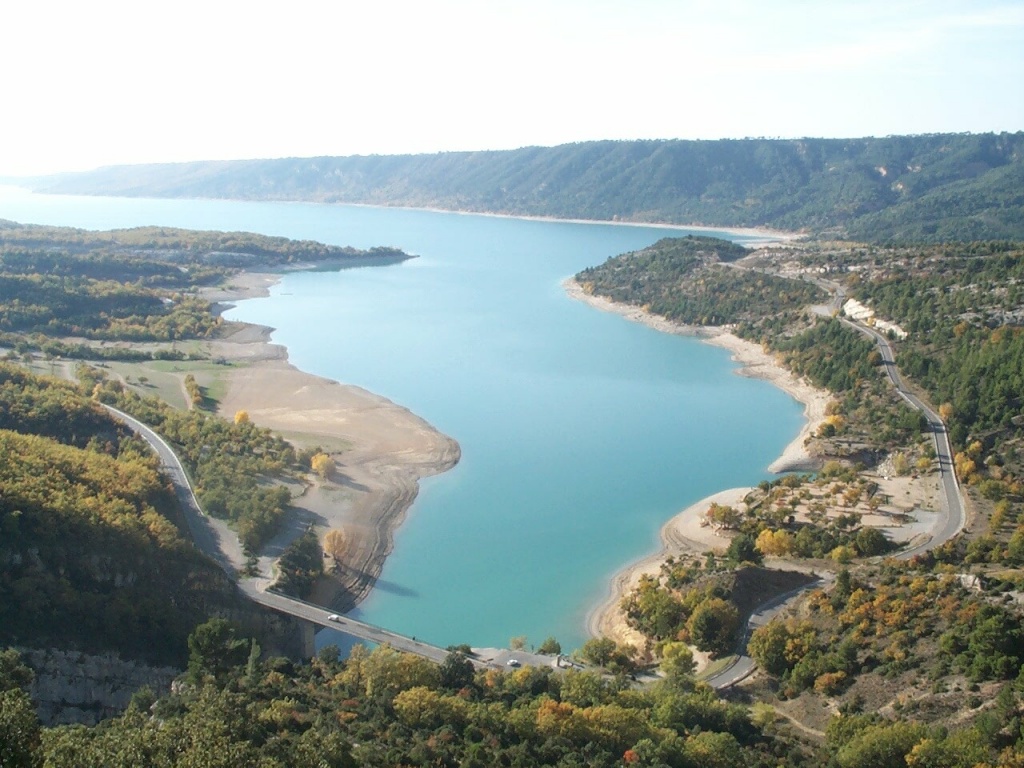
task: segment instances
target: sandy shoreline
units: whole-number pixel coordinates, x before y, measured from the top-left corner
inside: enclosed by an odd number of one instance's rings
[[[292,504],[294,514],[285,529],[261,554],[260,569],[269,578],[273,561],[287,543],[312,523],[322,537],[332,527],[344,531],[348,545],[337,570],[321,583],[313,599],[341,611],[349,610],[370,592],[393,545],[393,537],[418,493],[418,480],[450,469],[461,458],[458,444],[407,409],[359,387],[341,383],[301,371],[289,363],[286,348],[270,342],[272,328],[235,323],[225,338],[209,343],[209,353],[233,363],[221,379],[224,390],[218,410],[227,419],[245,410],[254,424],[274,430],[300,447],[319,446],[334,458],[338,470],[325,481],[310,475],[310,482]],[[267,295],[269,287],[281,279],[281,273],[241,273],[232,277],[226,286],[205,292],[204,297],[225,309],[233,301]]]
[[[619,643],[642,648],[645,641],[641,634],[628,626],[620,606],[622,599],[630,594],[644,575],[657,575],[668,556],[683,553],[702,553],[708,551],[720,551],[728,547],[729,538],[718,535],[710,528],[700,526],[702,516],[712,502],[735,507],[752,489],[743,487],[725,490],[704,498],[687,507],[664,524],[660,530],[661,548],[619,571],[610,581],[609,588],[603,601],[588,613],[587,630],[592,637],[608,637]]]
[[[638,308],[588,294],[574,279],[570,278],[562,283],[568,295],[604,311],[608,311],[663,332],[696,337],[707,343],[725,348],[732,353],[732,359],[740,364],[739,374],[763,379],[786,392],[804,406],[805,422],[799,433],[768,468],[771,473],[816,469],[816,463],[806,450],[806,441],[816,431],[826,415],[826,408],[831,398],[828,392],[815,387],[783,367],[759,345],[742,339],[723,329],[677,324]],[[711,550],[724,550],[730,540],[700,526],[700,517],[713,502],[735,506],[750,492],[751,488],[735,488],[716,493],[692,504],[667,522],[661,529],[662,546],[659,551],[631,564],[612,577],[606,598],[588,614],[587,628],[590,635],[609,637],[617,642],[643,647],[643,637],[627,625],[620,603],[635,587],[643,575],[658,574],[661,564],[668,556],[686,552],[699,554]]]
[[[805,237],[805,233],[771,229],[766,227],[734,227],[724,226],[718,227],[705,225],[639,221],[568,218],[548,216],[457,210],[432,207],[400,206],[385,206],[367,203],[338,203],[347,206],[373,208],[380,208],[461,215],[549,222],[659,228],[688,231],[727,233],[755,239],[747,245],[761,245],[787,242]]]

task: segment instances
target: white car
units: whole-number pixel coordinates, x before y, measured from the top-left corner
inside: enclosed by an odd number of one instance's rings
[[[507,666],[512,667],[518,667],[520,666],[520,662],[516,659],[512,658],[514,659],[510,659],[506,662]]]
[[[335,614],[331,614],[327,617],[329,622],[330,621],[335,622],[339,622],[341,621],[341,617],[339,615]]]

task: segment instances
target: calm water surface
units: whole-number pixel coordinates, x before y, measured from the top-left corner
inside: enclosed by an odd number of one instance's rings
[[[535,645],[552,634],[568,649],[583,643],[585,614],[606,594],[611,574],[656,547],[659,527],[679,509],[714,491],[764,480],[767,466],[799,430],[802,409],[793,399],[763,382],[736,376],[727,352],[690,339],[660,333],[567,299],[560,282],[582,268],[681,232],[657,228],[523,220],[395,209],[310,204],[40,196],[0,190],[0,219],[98,229],[152,224],[226,230],[245,230],[361,247],[392,244],[420,257],[400,265],[287,275],[268,298],[243,301],[228,317],[275,327],[274,340],[288,346],[291,360],[299,368],[374,391],[408,407],[460,442],[464,458],[454,470],[424,482],[375,591],[354,613],[362,619],[439,644],[506,645],[511,636],[526,635]]]

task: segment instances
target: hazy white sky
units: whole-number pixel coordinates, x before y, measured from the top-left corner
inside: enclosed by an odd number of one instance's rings
[[[596,139],[851,136],[1024,129],[1024,0],[586,0],[330,0],[123,2],[119,0],[26,0],[7,4],[3,14],[0,173],[25,174],[87,169],[107,164],[236,158],[397,153],[510,148]]]

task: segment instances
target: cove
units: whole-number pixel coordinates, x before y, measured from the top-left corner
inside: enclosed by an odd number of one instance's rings
[[[563,279],[612,255],[644,247],[663,237],[687,234],[677,229],[515,219],[411,210],[291,203],[60,197],[6,191],[0,195],[0,217],[18,221],[99,229],[150,224],[224,230],[245,230],[361,247],[393,244],[419,257],[399,265],[287,274],[267,298],[240,302],[228,318],[275,327],[274,341],[288,346],[291,363],[313,373],[364,387],[411,409],[461,443],[463,459],[453,470],[423,483],[374,592],[354,611],[361,619],[441,645],[507,646],[510,637],[526,635],[532,645],[554,635],[567,651],[585,641],[585,614],[605,595],[611,574],[656,548],[659,526],[681,508],[719,489],[756,483],[768,476],[766,467],[800,429],[802,407],[766,382],[737,376],[727,352],[692,339],[664,334],[568,299],[561,286]]]

